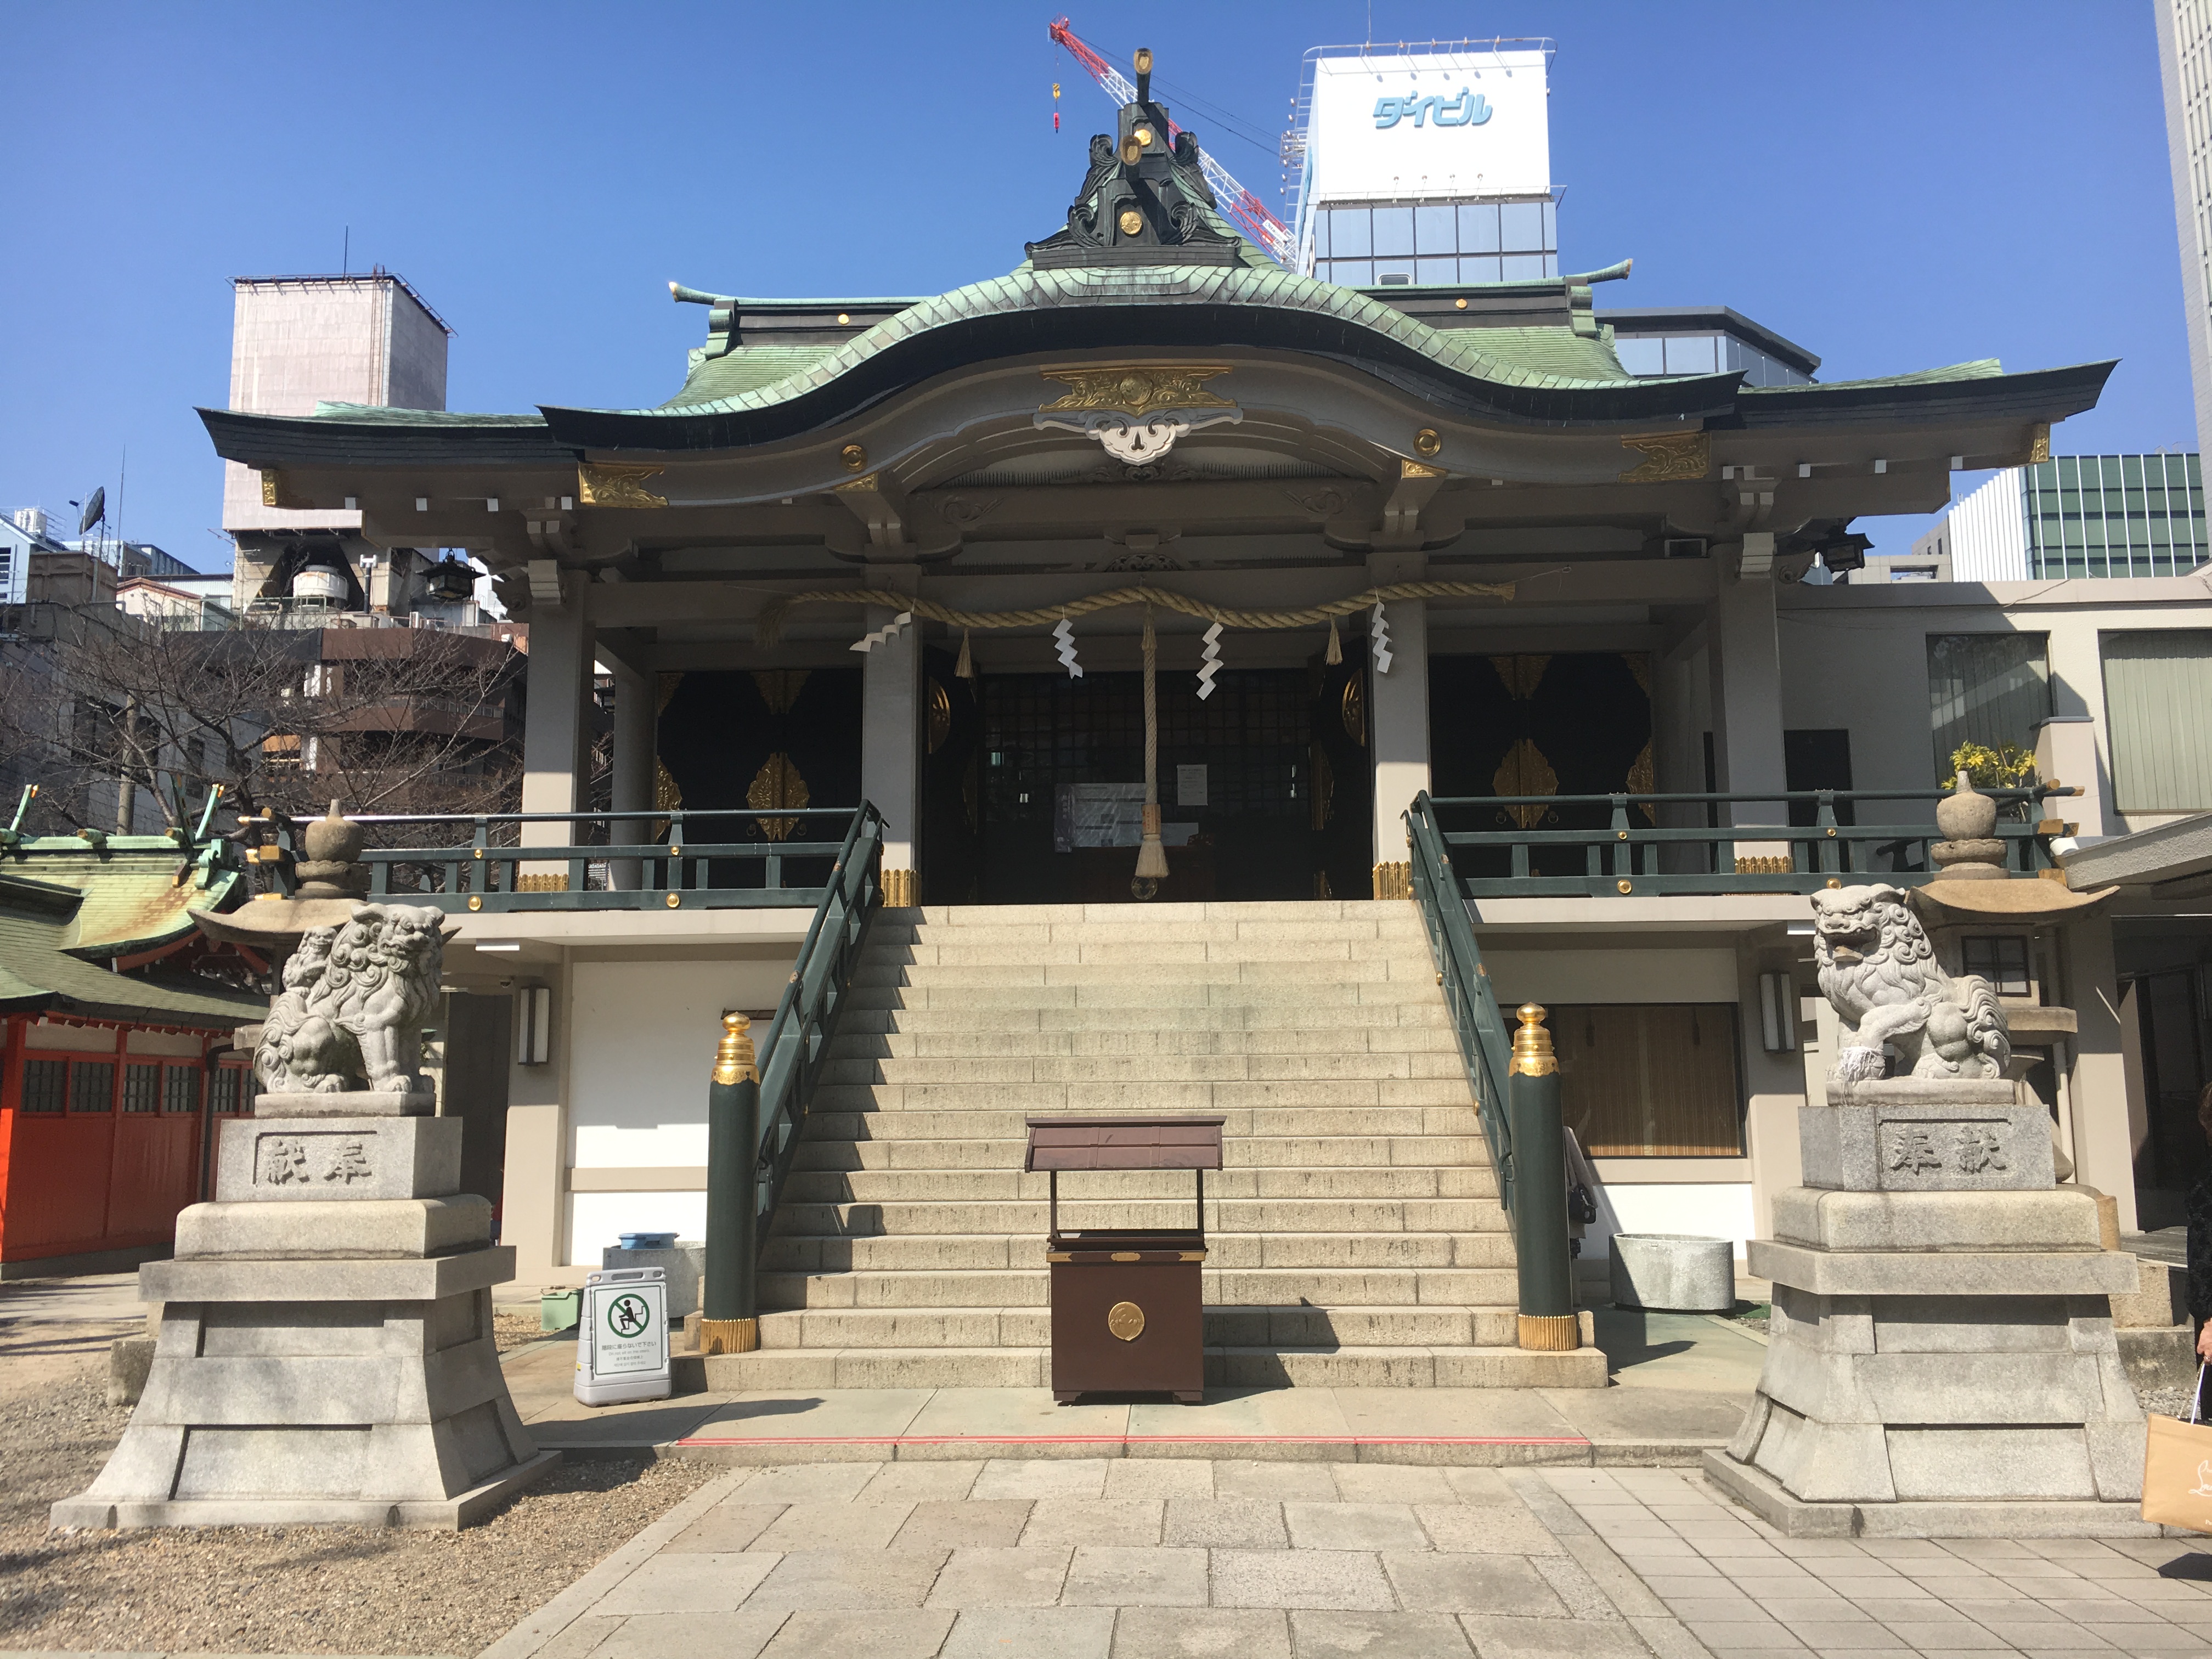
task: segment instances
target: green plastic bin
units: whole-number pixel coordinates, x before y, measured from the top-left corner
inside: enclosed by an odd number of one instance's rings
[[[544,1291],[541,1296],[541,1329],[549,1334],[574,1329],[580,1322],[581,1291],[573,1288],[566,1290]]]

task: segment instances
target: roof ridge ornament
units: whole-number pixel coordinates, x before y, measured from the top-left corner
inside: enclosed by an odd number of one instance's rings
[[[1231,266],[1243,264],[1243,240],[1218,217],[1217,200],[1205,179],[1195,135],[1175,129],[1166,108],[1151,99],[1152,52],[1141,47],[1135,55],[1136,97],[1120,109],[1116,135],[1096,134],[1090,140],[1087,173],[1061,231],[1025,249],[1032,264],[1039,270],[1085,265],[1184,264]]]

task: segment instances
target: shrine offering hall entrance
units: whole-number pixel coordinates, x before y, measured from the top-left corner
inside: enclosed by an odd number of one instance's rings
[[[927,902],[1133,902],[1130,887],[1141,830],[1146,753],[1141,674],[989,674],[970,683],[941,676],[932,662],[927,690],[934,717],[925,770],[923,890]],[[1365,745],[1363,678],[1356,667],[1225,671],[1203,701],[1188,674],[1158,677],[1158,793],[1170,875],[1155,896],[1161,902],[1365,897],[1370,889],[1371,781]],[[970,829],[967,849],[949,843],[958,828]]]

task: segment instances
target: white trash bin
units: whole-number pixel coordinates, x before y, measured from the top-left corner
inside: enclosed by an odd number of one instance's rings
[[[583,1287],[574,1391],[578,1401],[592,1407],[669,1397],[672,1393],[665,1270],[653,1267],[595,1271],[588,1275]]]

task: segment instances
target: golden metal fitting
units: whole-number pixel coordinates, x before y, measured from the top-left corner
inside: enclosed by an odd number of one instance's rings
[[[721,1016],[725,1032],[719,1043],[713,1079],[718,1085],[734,1085],[741,1080],[759,1081],[755,1044],[749,1034],[750,1018],[742,1012],[730,1011]]]
[[[1410,863],[1406,861],[1385,861],[1374,866],[1372,871],[1372,896],[1376,900],[1412,899],[1413,896],[1410,873]]]
[[[1442,444],[1439,434],[1433,428],[1422,428],[1415,434],[1414,447],[1418,453],[1425,459],[1436,457],[1441,451]]]
[[[854,443],[844,446],[840,452],[841,461],[848,471],[856,473],[865,471],[867,464],[867,453],[863,446]]]
[[[1150,75],[1153,66],[1153,55],[1150,47],[1141,47],[1136,50],[1133,59],[1133,67],[1138,75]]]
[[[1542,1024],[1547,1011],[1539,1005],[1529,1003],[1522,1005],[1516,1012],[1521,1024],[1515,1033],[1510,1071],[1516,1074],[1532,1076],[1552,1075],[1559,1070],[1551,1035]],[[1524,1334],[1523,1346],[1528,1346]]]
[[[680,893],[671,891],[666,896],[665,902],[665,907],[672,909],[680,908],[681,901]]]
[[[1617,882],[1617,891],[1624,896],[1632,894],[1633,890],[1632,884],[1630,880],[1624,878]]]
[[[1118,223],[1121,234],[1133,237],[1141,233],[1144,226],[1144,222],[1139,213],[1134,209],[1127,209],[1119,216]]]
[[[471,894],[468,901],[468,908],[472,911],[481,911],[483,905],[483,900],[481,895]]]
[[[917,902],[917,873],[910,869],[886,869],[881,872],[884,905],[892,908],[913,908]]]
[[[1738,856],[1735,860],[1735,874],[1786,874],[1794,872],[1794,857],[1790,855],[1776,856]]]
[[[757,1351],[760,1346],[757,1318],[714,1320],[701,1318],[698,1329],[698,1352],[702,1355],[744,1353]]]
[[[1579,1316],[1571,1314],[1560,1316],[1537,1316],[1522,1315],[1518,1316],[1518,1346],[1524,1351],[1546,1352],[1571,1352],[1580,1348]]]

